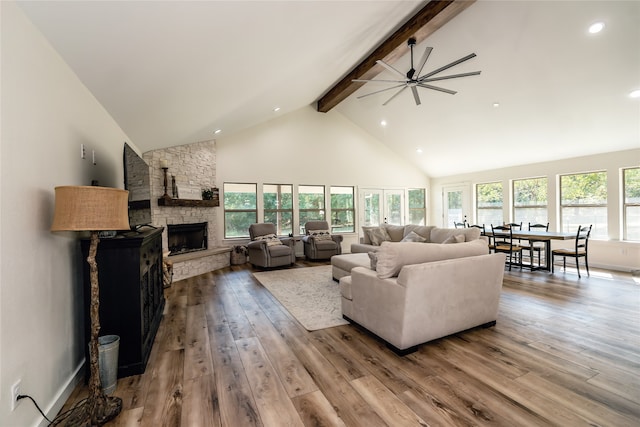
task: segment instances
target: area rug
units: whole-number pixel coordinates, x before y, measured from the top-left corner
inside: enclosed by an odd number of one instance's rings
[[[338,283],[332,280],[332,270],[331,265],[325,266],[296,268],[253,273],[254,277],[302,324],[304,328],[310,331],[348,324],[342,317],[340,288]]]

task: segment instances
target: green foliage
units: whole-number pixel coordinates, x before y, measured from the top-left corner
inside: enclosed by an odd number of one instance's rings
[[[478,208],[489,207],[495,207],[502,206],[503,202],[503,187],[501,182],[496,182],[492,183],[479,184],[476,186],[477,198],[477,204]]]
[[[603,204],[607,204],[607,176],[606,172],[595,172],[591,173],[579,174],[561,176],[560,181],[561,194],[562,200],[561,205],[568,205]]]
[[[547,178],[533,178],[529,179],[523,179],[514,181],[514,206],[542,206],[547,205]]]
[[[640,203],[640,168],[633,168],[624,170],[624,180],[625,202],[628,203]]]
[[[409,208],[412,209],[416,208],[420,208],[424,209],[426,205],[425,202],[425,189],[409,189],[408,194]]]
[[[255,193],[241,192],[226,192],[224,195],[224,206],[225,210],[242,210],[257,209],[257,197]]]

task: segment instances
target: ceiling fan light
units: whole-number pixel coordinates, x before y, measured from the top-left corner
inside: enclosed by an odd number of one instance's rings
[[[640,98],[640,89],[636,89],[638,90],[634,90],[628,95],[632,98]]]

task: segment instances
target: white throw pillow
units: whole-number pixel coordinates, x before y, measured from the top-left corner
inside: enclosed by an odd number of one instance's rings
[[[427,239],[421,236],[412,230],[411,232],[406,235],[401,241],[402,242],[416,242],[421,243],[426,242]]]
[[[267,245],[267,246],[282,245],[282,243],[275,234],[268,234],[266,235],[260,236],[256,236],[254,240],[258,241],[265,240]]]
[[[307,230],[308,235],[314,237],[315,240],[330,240],[332,239],[331,234],[329,230]]]

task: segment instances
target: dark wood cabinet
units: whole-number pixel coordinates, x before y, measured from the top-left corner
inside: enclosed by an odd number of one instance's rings
[[[100,335],[116,335],[120,336],[118,366],[118,378],[143,373],[145,369],[156,333],[161,320],[165,301],[163,291],[162,268],[162,228],[120,234],[113,238],[102,238],[98,246],[96,259],[98,266],[100,301]],[[90,324],[89,313],[90,284],[89,267],[86,261],[90,242],[87,238],[81,242],[84,270],[85,331],[86,345],[89,341]],[[88,360],[88,346],[84,345]]]

